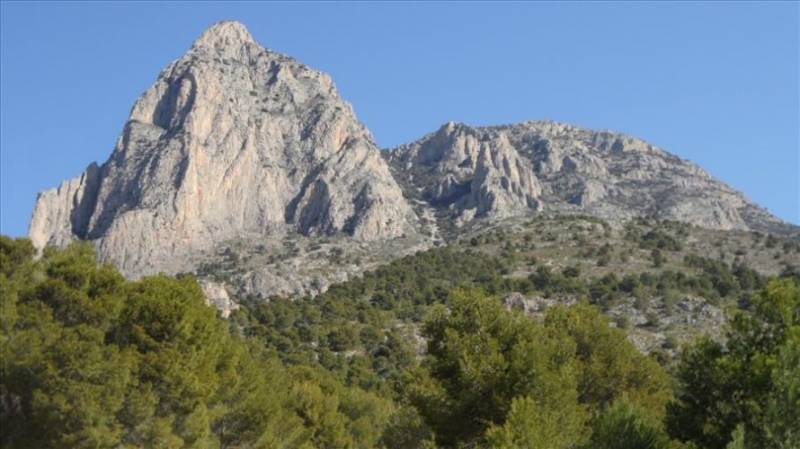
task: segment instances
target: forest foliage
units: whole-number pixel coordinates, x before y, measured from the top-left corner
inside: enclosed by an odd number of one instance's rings
[[[703,276],[661,272],[620,279],[584,279],[543,268],[528,278],[510,279],[503,259],[444,247],[397,261],[353,281],[335,286],[319,298],[252,303],[226,321],[204,303],[202,292],[193,276],[153,276],[130,282],[110,266],[97,264],[92,247],[78,243],[63,250],[48,249],[37,259],[29,240],[0,237],[0,368],[0,445],[10,448],[356,448],[651,449],[799,448],[800,444],[800,288],[795,278],[765,279],[748,271],[701,260],[686,261],[700,266]],[[724,296],[757,289],[732,320],[724,342],[702,339],[685,349],[674,368],[638,351],[597,308],[614,295],[671,288],[702,289]],[[537,319],[503,305],[496,294],[510,291],[573,292],[585,299],[572,307],[556,306]],[[674,244],[660,235],[645,239],[656,249]]]

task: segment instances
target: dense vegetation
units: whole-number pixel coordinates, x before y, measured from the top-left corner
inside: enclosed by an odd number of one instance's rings
[[[705,257],[682,257],[686,270],[676,269],[674,257],[664,266],[621,275],[583,276],[575,265],[560,269],[525,259],[531,273],[515,277],[514,251],[492,255],[467,248],[443,247],[401,259],[313,299],[253,301],[224,321],[205,302],[194,278],[155,276],[129,282],[109,266],[97,265],[91,247],[74,245],[65,250],[48,249],[38,261],[28,240],[0,240],[2,379],[0,383],[0,444],[10,448],[383,448],[498,448],[653,449],[799,448],[800,440],[800,288],[792,273],[770,281],[742,264],[733,265]],[[723,342],[704,338],[687,347],[673,365],[639,352],[600,311],[625,297],[663,298],[686,292],[735,301],[738,306]],[[510,291],[579,298],[576,306],[552,306],[537,319],[504,304],[499,298]],[[675,251],[675,233],[630,234],[643,251]]]
[[[90,246],[76,245],[64,251],[47,251],[41,261],[33,262],[33,249],[28,241],[3,238],[0,242],[0,290],[2,294],[2,379],[0,386],[1,439],[3,447],[28,448],[137,448],[374,447],[393,405],[360,389],[347,388],[321,370],[299,366],[285,367],[270,348],[231,335],[214,310],[204,305],[202,293],[194,279],[157,276],[134,282],[127,281],[110,266],[97,266]]]
[[[683,354],[677,375],[681,385],[675,402],[671,404],[667,424],[673,434],[709,449],[724,448],[733,434],[739,441],[732,447],[759,448],[800,448],[800,288],[796,280],[783,279],[771,282],[764,291],[754,297],[754,305],[750,314],[739,314],[732,320],[726,345],[706,339],[701,339]]]
[[[634,307],[643,309],[657,301],[670,313],[680,298],[689,295],[701,296],[710,302],[746,303],[751,293],[765,286],[765,278],[743,264],[730,265],[721,261],[694,255],[685,255],[679,267],[666,267],[619,274],[614,272],[587,277],[574,263],[560,269],[542,261],[523,260],[508,249],[491,256],[469,244],[464,248],[454,246],[440,247],[399,259],[351,281],[335,285],[319,297],[290,300],[277,298],[267,301],[255,298],[244,302],[245,308],[233,314],[231,320],[236,333],[259,340],[276,349],[286,363],[308,363],[317,361],[326,369],[337,374],[342,381],[369,389],[382,389],[413,363],[414,353],[420,349],[416,343],[424,320],[433,305],[446,301],[449,292],[457,288],[477,289],[487,294],[500,296],[513,292],[549,298],[579,298],[605,311],[626,300],[635,298]],[[489,235],[481,239],[499,241],[504,248],[512,237]],[[509,276],[521,263],[531,272],[524,276]]]

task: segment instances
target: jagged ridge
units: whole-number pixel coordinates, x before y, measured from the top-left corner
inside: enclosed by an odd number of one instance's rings
[[[437,216],[462,224],[477,218],[498,218],[527,214],[541,210],[584,213],[619,222],[637,216],[677,220],[712,229],[754,230],[783,233],[792,232],[794,227],[782,222],[697,166],[639,139],[608,131],[595,131],[549,121],[532,121],[513,125],[490,127],[472,127],[451,122],[419,140],[383,153],[408,195],[421,201],[423,207],[435,210]]]

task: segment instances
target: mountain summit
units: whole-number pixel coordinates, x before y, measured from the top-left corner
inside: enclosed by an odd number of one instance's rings
[[[589,130],[566,124],[547,121],[532,121],[513,125],[488,127],[472,127],[451,122],[418,141],[384,153],[398,179],[405,188],[408,196],[418,196],[424,208],[432,209],[437,216],[459,223],[469,222],[475,218],[500,218],[545,210],[555,212],[588,214],[614,222],[641,216],[681,221],[707,228],[728,230],[735,229],[783,233],[791,231],[793,227],[782,222],[697,166],[639,139],[613,132]]]
[[[544,212],[589,214],[617,222],[640,216],[679,220],[707,228],[796,233],[796,227],[785,224],[694,165],[638,139],[606,131],[593,131],[555,122],[527,122],[515,125],[479,128],[451,122],[416,142],[383,152],[340,95],[329,76],[259,45],[241,23],[225,21],[208,28],[183,57],[169,64],[136,103],[109,159],[101,165],[91,164],[81,175],[39,195],[28,234],[36,247],[63,245],[74,239],[94,241],[101,259],[113,263],[127,275],[135,277],[155,273],[199,272],[202,264],[229,250],[234,240],[242,248],[261,248],[247,266],[240,260],[234,275],[249,293],[264,295],[324,289],[327,284],[384,261],[429,246],[437,239],[449,240],[470,224]],[[360,253],[347,272],[340,256],[350,250]],[[313,252],[325,247],[337,262],[332,265]],[[290,239],[319,239],[306,244],[302,255]],[[287,250],[280,258],[270,247]]]
[[[204,32],[195,42],[193,47],[206,47],[213,50],[224,51],[232,49],[234,50],[244,45],[257,45],[255,40],[247,29],[242,23],[235,21],[222,21],[213,25]]]
[[[90,165],[84,174],[38,196],[29,234],[36,246],[62,245],[75,238],[96,242],[101,258],[115,263],[124,273],[134,276],[163,271],[170,273],[193,270],[193,256],[229,239],[245,237],[254,240],[294,231],[305,235],[342,234],[365,240],[392,238],[414,231],[414,216],[372,138],[346,102],[342,100],[329,76],[258,45],[244,26],[237,22],[221,22],[208,29],[185,55],[165,68],[154,84],[137,101],[111,156],[102,166]]]

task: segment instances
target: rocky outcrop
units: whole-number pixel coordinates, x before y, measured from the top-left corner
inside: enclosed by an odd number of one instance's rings
[[[109,160],[100,167],[92,165],[83,175],[39,196],[29,234],[37,247],[63,244],[74,238],[95,241],[102,259],[115,263],[125,274],[133,276],[161,272],[193,271],[198,254],[208,253],[217,243],[246,235],[254,239],[276,237],[291,231],[311,236],[342,234],[365,240],[395,238],[414,231],[415,218],[368,131],[356,118],[349,104],[341,99],[329,77],[292,59],[259,46],[241,23],[223,21],[207,30],[184,56],[169,65],[137,102]]]
[[[203,279],[198,282],[206,299],[207,304],[215,307],[220,311],[220,315],[224,318],[228,318],[232,312],[240,308],[239,304],[232,300],[225,287],[224,284],[218,283]]]
[[[91,163],[83,174],[78,177],[65,181],[57,188],[40,193],[37,199],[29,231],[29,236],[36,247],[41,248],[47,245],[63,246],[69,243],[76,235],[85,233],[91,211],[95,204],[99,181],[99,169],[96,163]]]
[[[450,122],[442,127],[439,131],[415,143],[387,153],[389,161],[394,165],[399,177],[407,179],[407,185],[414,185],[425,201],[437,208],[450,208],[458,212],[458,219],[464,221],[489,216],[500,217],[519,214],[540,209],[541,186],[534,175],[531,161],[520,156],[506,136],[498,134],[495,139],[485,139],[478,130]]]
[[[533,121],[510,126],[476,127],[451,123],[413,143],[385,152],[395,175],[406,190],[407,196],[416,198],[448,220],[458,217],[456,223],[463,224],[474,218],[522,215],[541,210],[583,213],[618,222],[636,216],[644,216],[682,221],[709,228],[789,232],[793,227],[782,222],[700,168],[639,139],[607,131],[595,131],[555,122]]]

